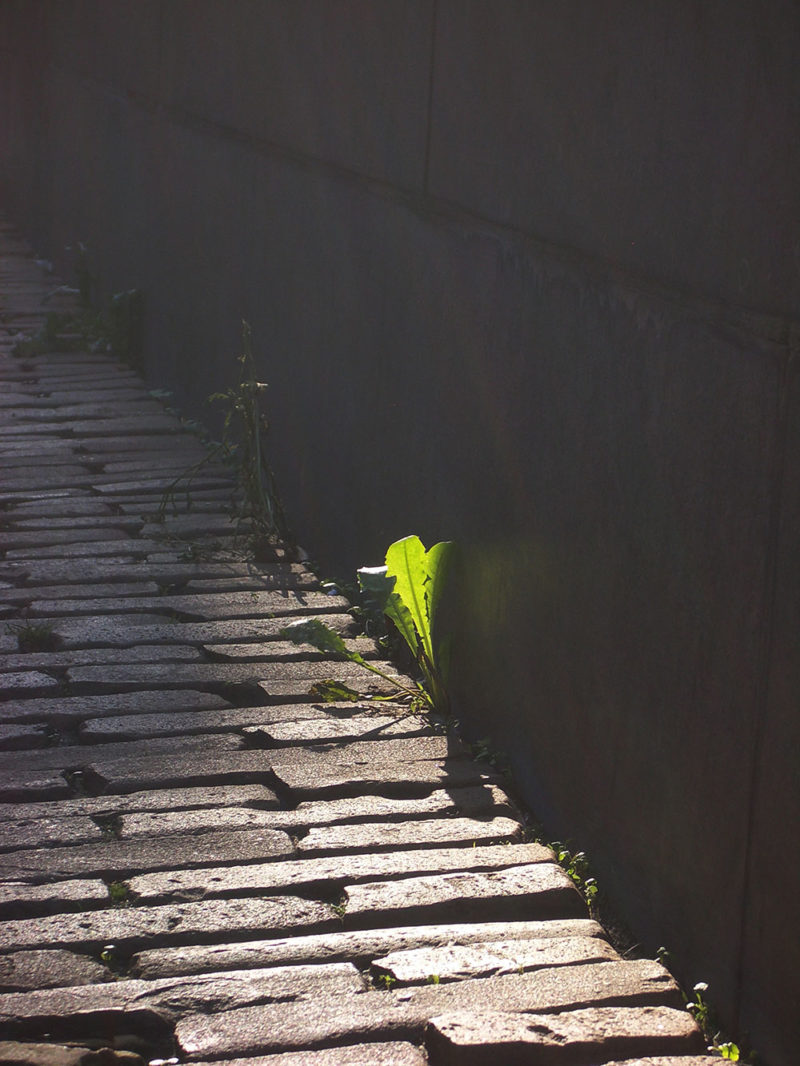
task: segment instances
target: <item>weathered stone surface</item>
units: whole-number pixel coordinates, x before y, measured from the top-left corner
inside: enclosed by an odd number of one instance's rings
[[[288,646],[278,640],[280,630],[285,624],[285,619],[277,618],[240,618],[205,622],[179,622],[157,614],[140,612],[120,615],[106,614],[101,617],[59,618],[53,622],[65,648],[82,647],[94,644],[112,647],[123,647],[142,643],[203,644],[209,641],[268,641],[282,647]],[[326,623],[345,636],[355,625],[351,616],[334,614],[325,617]],[[303,653],[291,645],[298,657]]]
[[[498,1012],[456,1012],[432,1018],[426,1032],[426,1045],[433,1061],[446,1066],[467,1063],[471,1066],[493,1066],[499,1060],[510,1066],[590,1066],[616,1056],[666,1054],[703,1050],[702,1036],[687,1011],[655,1006],[590,1008],[557,1015]]]
[[[137,609],[135,605],[143,602],[151,605],[150,609],[159,610],[158,585],[153,581],[140,581],[88,585],[70,584],[29,588],[0,589],[0,603],[17,604],[30,604],[27,611],[31,617],[112,613]],[[168,609],[164,604],[160,604],[166,615]]]
[[[152,752],[154,758],[166,758],[175,754],[200,750],[208,760],[213,760],[215,754],[235,751],[242,746],[241,738],[224,733],[185,737],[161,737],[142,742],[135,741],[94,745],[90,748],[78,745],[69,745],[39,749],[26,753],[24,761],[26,767],[35,770],[54,768],[69,768],[86,766],[89,762],[104,757],[110,760],[127,758],[130,751],[130,759],[146,758],[148,752]],[[0,752],[0,771],[5,771],[22,762],[17,752]]]
[[[300,591],[272,592],[257,591],[186,596],[178,594],[158,595],[158,586],[149,581],[147,588],[130,583],[127,597],[126,603],[110,605],[99,597],[115,595],[113,588],[125,589],[126,585],[101,585],[88,588],[77,586],[63,586],[66,592],[59,591],[59,595],[75,597],[77,593],[84,598],[75,598],[70,609],[75,613],[90,615],[100,612],[127,610],[140,610],[170,611],[183,615],[186,620],[220,620],[252,617],[261,614],[268,620],[270,616],[283,619],[283,625],[290,617],[331,613],[340,614],[350,605],[341,597],[327,596],[321,593]],[[35,609],[41,614],[61,614],[66,607],[53,598],[53,588],[36,589]]]
[[[217,643],[204,645],[204,650],[215,656],[233,661],[259,658],[266,659],[280,657],[284,659],[299,656],[309,660],[331,658],[325,653],[319,651],[311,645],[305,644],[298,645],[286,640],[274,640],[272,641],[257,641],[246,643]],[[356,652],[366,659],[377,659],[379,656],[374,642],[364,637],[345,640],[348,650]]]
[[[244,866],[187,870],[175,869],[176,861],[168,873],[135,875],[129,882],[133,894],[142,901],[166,898],[198,898],[256,891],[281,891],[302,886],[339,885],[375,878],[402,877],[404,881],[387,883],[394,886],[407,884],[412,875],[430,871],[468,871],[501,869],[541,863],[549,867],[552,862],[552,852],[538,844],[519,844],[470,848],[430,849],[306,859]]]
[[[226,831],[235,829],[284,828],[292,825],[292,818],[282,817],[282,812],[241,807],[207,809],[198,811],[150,812],[122,816],[119,831],[120,839],[128,839],[156,834],[181,833],[195,833],[206,830]]]
[[[76,528],[73,522],[70,527],[53,530],[51,526],[36,531],[23,529],[14,531],[0,532],[0,551],[4,551],[29,547],[36,549],[42,549],[48,546],[64,547],[69,544],[105,541],[114,541],[117,551],[119,547],[118,541],[131,538],[125,530],[106,526],[99,528],[81,526]]]
[[[89,984],[96,984],[112,980],[112,975],[106,967],[90,957],[61,949],[35,951],[21,951],[0,955],[0,992],[19,992],[52,987],[67,987]]]
[[[190,689],[184,689],[176,692],[146,691],[100,695],[77,696],[11,701],[3,704],[3,718],[7,721],[23,721],[35,719],[45,719],[55,723],[75,721],[118,714],[213,710],[219,708],[230,708],[231,704],[220,696]]]
[[[260,811],[264,818],[261,824],[275,828],[298,829],[317,825],[362,820],[368,817],[399,821],[431,814],[449,814],[492,810],[494,812],[510,806],[510,802],[501,790],[494,788],[440,790],[425,798],[398,799],[394,800],[378,796],[302,803],[294,810],[286,811],[280,810]],[[123,838],[171,831],[170,825],[193,825],[198,828],[211,826],[218,817],[227,817],[228,811],[216,809],[189,812],[185,811],[134,814],[121,818],[120,833]],[[279,805],[275,802],[269,805],[275,807]]]
[[[98,718],[82,723],[79,730],[81,739],[89,743],[97,743],[111,740],[176,735],[186,736],[196,733],[241,730],[248,726],[272,717],[273,707],[234,708],[228,711],[218,710],[207,712],[195,711],[117,716],[109,718]],[[300,708],[311,717],[324,718],[325,712],[313,707]],[[280,709],[279,713],[292,714],[292,704]]]
[[[98,949],[111,942],[129,949],[145,947],[148,943],[181,944],[225,933],[234,936],[257,931],[277,934],[293,929],[320,930],[337,926],[340,921],[330,905],[288,896],[279,896],[267,899],[217,900],[142,908],[123,908],[56,915],[5,922],[3,926],[3,945],[6,950],[77,946]]]
[[[24,671],[0,674],[0,695],[12,698],[18,694],[26,692],[36,693],[45,690],[58,688],[60,682],[57,678],[40,672]]]
[[[398,951],[373,961],[376,972],[389,974],[398,982],[404,984],[423,984],[433,975],[441,981],[493,976],[555,966],[607,961],[619,961],[619,955],[604,939],[593,937],[553,937],[544,939],[495,940],[489,943],[455,944]]]
[[[429,1061],[418,1048],[408,1042],[388,1042],[363,1044],[309,1051],[280,1053],[273,1055],[250,1057],[246,1059],[228,1060],[225,1066],[424,1066]],[[196,1066],[213,1066],[209,1062]]]
[[[183,583],[190,592],[189,585],[193,580],[216,578],[224,592],[238,588],[250,589],[258,594],[275,595],[276,590],[312,589],[318,586],[318,579],[305,574],[282,569],[277,564],[272,575],[252,571],[247,563],[214,560],[198,561],[182,560],[160,563],[151,560],[141,561],[135,557],[163,550],[163,544],[156,541],[128,538],[107,545],[105,552],[100,546],[95,554],[121,557],[119,562],[113,558],[104,558],[98,562],[84,560],[79,553],[65,548],[60,554],[65,558],[50,558],[43,561],[24,559],[30,586],[72,583],[96,583],[120,580],[154,580],[160,583]],[[237,585],[237,581],[247,581],[245,585]],[[16,556],[9,554],[8,558],[13,560]]]
[[[431,729],[421,717],[407,713],[401,716],[363,715],[340,719],[332,717],[285,722],[272,725],[256,725],[245,729],[245,735],[252,737],[258,737],[267,746],[273,747],[334,741],[350,741],[424,735]]]
[[[0,1066],[145,1066],[145,1060],[137,1054],[129,1051],[106,1048],[92,1050],[84,1047],[60,1044],[30,1043],[23,1043],[11,1041],[0,1041]]]
[[[170,835],[160,838],[119,841],[114,840],[104,843],[9,853],[0,872],[1,880],[101,875],[117,878],[144,870],[168,869],[175,866],[193,867],[225,862],[233,864],[294,855],[294,847],[286,833],[273,830],[210,832],[199,835]]]
[[[202,659],[202,654],[196,647],[175,645],[165,646],[141,644],[141,646],[121,648],[98,648],[49,652],[29,652],[4,656],[0,668],[0,684],[4,682],[5,671],[22,670],[26,668],[45,670],[56,670],[75,666],[88,665],[97,666],[104,670],[124,664],[145,664],[167,662],[192,662]]]
[[[361,994],[366,990],[365,982],[351,963],[334,963],[329,965],[286,967],[219,973],[156,981],[124,980],[100,985],[0,995],[0,1024],[10,1025],[25,1020],[28,1032],[32,1023],[46,1024],[49,1018],[79,1014],[85,1016],[111,1010],[150,1010],[170,1020],[195,1011],[222,1012],[255,1003],[292,1002],[312,997]]]
[[[92,754],[91,769],[110,791],[134,791],[149,787],[163,787],[225,781],[262,782],[265,775],[272,772],[282,780],[302,783],[306,796],[342,783],[351,788],[358,786],[363,792],[371,785],[383,787],[388,783],[407,782],[435,786],[495,783],[478,765],[464,760],[444,760],[449,741],[441,736],[355,743],[342,751],[335,747],[331,751],[287,748],[270,751],[222,751],[217,754],[190,752],[180,762],[154,753],[151,757],[104,759]]]
[[[269,696],[300,699],[313,695],[311,688],[317,682],[330,679],[346,682],[364,694],[393,694],[395,689],[389,682],[374,675],[367,674],[355,665],[348,663],[317,663],[300,661],[283,663],[213,663],[123,666],[88,666],[69,669],[66,675],[69,681],[76,684],[92,684],[124,689],[162,686],[171,688],[207,684],[244,684],[257,685]],[[384,664],[388,670],[394,669],[388,664]]]
[[[21,769],[17,771],[0,771],[0,803],[23,803],[42,800],[52,800],[69,797],[72,793],[64,777],[56,770],[30,770]]]
[[[486,819],[460,818],[428,819],[405,823],[372,822],[346,826],[312,828],[297,844],[300,854],[309,854],[345,851],[383,850],[424,846],[449,846],[461,843],[487,844],[503,840],[512,840],[519,837],[521,826],[516,820],[504,817]]]
[[[46,746],[49,741],[48,731],[44,725],[5,725],[0,725],[0,751],[21,750]]]
[[[0,850],[7,851],[38,847],[75,844],[103,840],[103,833],[89,817],[61,815],[40,817],[32,816],[25,816],[25,806],[15,805],[17,817],[0,821]]]
[[[280,805],[274,792],[262,785],[221,785],[194,788],[157,790],[121,795],[77,796],[57,802],[43,802],[21,805],[15,804],[0,804],[0,830],[4,821],[18,819],[22,814],[27,818],[44,820],[110,814],[122,814],[139,811],[152,811],[171,812],[181,809],[210,808],[240,805],[257,804],[261,807],[276,807]]]
[[[571,937],[592,937],[602,942],[603,930],[594,920],[584,919],[411,926],[369,930],[348,931],[235,943],[142,950],[133,960],[132,973],[143,978],[159,978],[188,973],[290,964],[354,960],[360,962],[368,962],[391,951],[408,950],[428,946],[455,944],[488,943],[495,939],[536,939]]]
[[[325,796],[330,794],[381,791],[395,787],[409,791],[500,784],[501,780],[486,764],[460,758],[392,764],[388,763],[369,764],[363,759],[349,759],[349,749],[345,749],[339,754],[331,753],[325,761],[318,761],[313,768],[313,775],[304,770],[302,763],[273,765],[274,775],[297,800]],[[265,753],[274,761],[277,752]]]
[[[87,906],[102,905],[109,903],[108,890],[104,882],[97,880],[69,880],[51,884],[33,885],[22,882],[0,882],[0,912],[5,917],[20,917],[29,913],[38,913],[60,909],[75,910],[81,905]]]
[[[334,1002],[314,999],[297,1003],[246,1008],[212,1016],[192,1015],[177,1023],[176,1034],[179,1047],[190,1060],[319,1047],[325,1044],[354,1043],[371,1037],[419,1040],[428,1019],[452,1011],[533,1011],[548,1013],[580,1009],[586,1005],[609,1006],[682,1006],[678,988],[663,968],[651,962],[614,962],[591,965],[553,968],[523,974],[339,998]]]
[[[554,863],[540,863],[483,872],[462,871],[393,881],[383,881],[354,885],[345,889],[346,903],[345,921],[348,925],[392,921],[402,914],[407,920],[426,921],[474,921],[505,918],[531,919],[551,917],[579,917],[586,914],[585,903],[567,874]]]

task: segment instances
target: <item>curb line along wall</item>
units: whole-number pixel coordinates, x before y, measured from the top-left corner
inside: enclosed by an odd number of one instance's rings
[[[296,529],[330,572],[381,561],[387,543],[410,531],[463,544],[467,577],[460,587],[456,698],[462,719],[509,751],[528,799],[553,833],[580,841],[647,950],[667,944],[683,981],[707,980],[726,1024],[747,1031],[771,1066],[789,1063],[797,1042],[799,858],[791,843],[800,812],[798,774],[800,445],[797,378],[800,239],[797,206],[800,14],[792,3],[685,0],[672,4],[470,3],[463,0],[272,0],[3,1],[0,5],[0,189],[6,210],[66,272],[69,246],[85,242],[101,291],[138,287],[146,292],[149,375],[192,411],[231,379],[241,316],[250,320],[270,394],[277,473]]]

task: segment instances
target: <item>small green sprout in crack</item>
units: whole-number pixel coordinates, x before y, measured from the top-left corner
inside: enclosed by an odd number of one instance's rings
[[[375,986],[381,990],[390,991],[397,982],[397,980],[392,974],[384,973],[376,976],[374,980]]]
[[[130,890],[128,886],[125,882],[114,881],[108,884],[109,897],[113,907],[125,907],[130,906],[131,901]]]
[[[16,636],[19,650],[24,653],[56,651],[61,646],[61,638],[54,631],[53,625],[48,623],[12,623],[7,625],[7,633]]]
[[[347,908],[347,896],[342,896],[338,902],[331,905],[332,909],[339,918],[344,918]]]
[[[426,979],[426,983],[433,985],[438,985],[440,982],[440,978],[439,974],[429,974]]]

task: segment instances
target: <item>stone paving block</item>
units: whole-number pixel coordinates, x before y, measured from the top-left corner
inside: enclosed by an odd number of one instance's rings
[[[0,551],[30,547],[36,549],[42,549],[48,546],[64,546],[68,544],[113,541],[118,551],[119,541],[130,540],[129,534],[125,530],[105,527],[99,529],[82,527],[78,528],[71,527],[53,531],[49,528],[35,531],[28,530],[8,532],[0,532]]]
[[[425,720],[418,715],[412,715],[407,712],[390,716],[376,714],[364,715],[341,719],[332,717],[285,722],[267,725],[253,725],[244,729],[245,736],[261,738],[263,746],[273,747],[341,741],[348,741],[418,736],[430,732],[430,727]]]
[[[281,811],[252,809],[244,807],[230,807],[193,811],[166,811],[155,813],[150,812],[120,816],[119,837],[124,840],[155,834],[163,835],[174,833],[194,833],[215,829],[219,831],[266,828],[283,829],[293,827],[293,818],[284,816]]]
[[[433,814],[447,814],[490,811],[495,812],[511,806],[508,798],[501,790],[493,788],[438,790],[427,797],[396,800],[375,796],[302,803],[293,810],[280,810],[260,811],[264,816],[263,825],[294,831],[316,825],[362,820],[377,817],[401,821]],[[193,825],[199,828],[213,825],[216,817],[226,817],[230,812],[217,808],[212,810],[160,812],[156,814],[143,812],[122,817],[119,830],[122,839],[170,830],[171,825]],[[2,829],[2,812],[0,812],[0,832]],[[275,808],[276,802],[269,805]]]
[[[38,671],[20,671],[0,674],[0,696],[11,698],[25,692],[35,694],[43,691],[57,689],[60,683],[57,678]]]
[[[586,915],[586,904],[567,874],[554,863],[539,863],[483,872],[463,871],[353,885],[345,889],[346,905],[345,922],[348,927],[395,921],[401,916],[407,921],[475,921],[505,918],[530,919],[553,917],[580,917]]]
[[[81,724],[79,732],[82,740],[88,743],[98,743],[103,741],[174,735],[188,735],[205,732],[232,730],[240,731],[253,724],[273,720],[276,713],[287,718],[298,712],[312,718],[325,719],[325,712],[314,706],[285,705],[281,707],[271,706],[236,708],[229,710],[171,712],[160,714],[125,715],[106,718],[95,718]]]
[[[114,512],[108,503],[95,497],[86,495],[47,502],[35,500],[18,504],[8,513],[11,518],[15,518],[19,516],[40,516],[44,519],[56,516],[68,517],[79,516],[93,516],[97,515],[114,516]]]
[[[198,661],[203,657],[196,647],[176,645],[164,646],[143,644],[135,647],[119,648],[100,648],[47,652],[28,652],[4,656],[0,663],[0,685],[6,672],[23,669],[27,665],[34,669],[53,670],[85,665],[114,667],[123,664],[150,664],[158,662],[187,662]]]
[[[119,595],[127,595],[126,603],[109,604],[104,597],[117,595],[115,589],[125,590],[123,583],[94,586],[82,590],[83,598],[76,598],[68,606],[59,602],[62,596],[75,596],[81,586],[58,586],[58,596],[54,595],[52,588],[36,589],[35,600],[28,591],[28,598],[34,599],[31,611],[39,615],[70,613],[88,615],[99,613],[119,613],[123,611],[145,611],[170,612],[183,616],[183,620],[220,620],[251,617],[262,614],[266,622],[271,617],[282,619],[283,626],[291,617],[343,612],[350,605],[340,597],[328,597],[321,593],[300,591],[270,592],[258,591],[187,595],[175,594],[159,594],[158,586],[149,581],[147,590],[133,583],[129,584],[130,594],[120,590]],[[0,602],[5,597],[0,592]]]
[[[223,785],[181,789],[152,790],[124,795],[76,796],[56,802],[43,802],[27,804],[0,804],[0,830],[5,821],[18,819],[22,816],[32,819],[53,819],[110,814],[120,815],[140,811],[172,812],[183,809],[211,808],[240,805],[277,808],[281,805],[274,792],[262,785]]]
[[[113,975],[105,966],[88,956],[61,949],[34,951],[21,951],[0,955],[0,992],[19,992],[52,987],[66,987],[101,983],[113,980]]]
[[[94,1050],[73,1044],[0,1041],[0,1065],[5,1066],[145,1066],[145,1060],[137,1054],[124,1050],[116,1050],[106,1047],[99,1050]]]
[[[470,759],[422,760],[404,765],[378,764],[371,767],[362,760],[348,759],[348,753],[345,749],[339,756],[331,754],[327,760],[315,763],[313,775],[304,772],[301,763],[283,764],[274,767],[274,776],[296,800],[327,797],[331,794],[381,792],[395,788],[408,794],[423,790],[500,784],[502,779],[483,763],[479,763]],[[281,749],[265,754],[274,757]]]
[[[270,783],[277,776],[283,779],[291,769],[301,774],[303,782],[314,793],[319,780],[329,774],[351,786],[355,780],[363,789],[367,781],[380,788],[393,783],[421,783],[435,787],[481,784],[485,778],[478,764],[457,759],[446,760],[442,757],[448,746],[448,738],[432,737],[356,743],[349,745],[345,752],[287,748],[270,751],[257,750],[206,754],[201,751],[190,752],[180,761],[156,755],[109,760],[101,759],[102,750],[93,746],[87,749],[91,760],[90,767],[96,779],[108,791],[128,792],[149,788],[208,783]],[[461,762],[470,768],[461,773]],[[159,742],[142,742],[145,747]],[[187,745],[197,738],[185,738]],[[132,750],[135,741],[125,745]]]
[[[210,832],[199,835],[168,835],[164,837],[126,841],[110,840],[103,843],[13,852],[9,853],[0,870],[0,881],[89,876],[104,876],[116,880],[143,871],[220,864],[235,864],[289,857],[294,854],[294,848],[288,834],[275,830],[240,830],[227,832]]]
[[[419,1049],[410,1043],[393,1041],[388,1043],[374,1043],[343,1046],[312,1051],[290,1052],[225,1061],[227,1066],[426,1066],[428,1059]],[[196,1066],[212,1066],[212,1063],[201,1063]]]
[[[21,587],[0,589],[0,604],[29,604],[28,613],[31,617],[70,615],[93,613],[100,614],[105,611],[116,613],[126,610],[126,600],[158,596],[158,585],[152,581],[124,582],[97,585],[66,585],[43,587]],[[79,597],[88,595],[96,598],[88,601]],[[88,602],[93,605],[88,611],[82,606]],[[153,605],[153,610],[157,609],[156,600],[148,599]],[[164,614],[169,613],[165,607]]]
[[[704,1041],[689,1012],[660,1006],[590,1008],[556,1015],[486,1011],[448,1013],[431,1019],[426,1031],[426,1046],[432,1061],[443,1066],[494,1066],[498,1059],[508,1066],[590,1066],[618,1056],[664,1054],[702,1051]]]
[[[182,712],[181,711],[206,711],[231,708],[231,704],[222,697],[197,690],[185,689],[176,692],[146,691],[97,695],[58,697],[12,701],[3,704],[2,712],[5,721],[19,721],[42,719],[59,724],[118,714]]]
[[[235,936],[255,932],[279,934],[293,929],[318,930],[335,927],[340,921],[330,905],[288,896],[280,896],[267,899],[217,900],[142,908],[121,908],[63,914],[5,922],[2,927],[4,950],[62,947],[84,947],[96,950],[111,942],[123,950],[132,950],[156,943],[173,944],[191,943],[225,934]]]
[[[122,689],[162,686],[174,687],[210,684],[243,684],[258,685],[268,696],[272,694],[300,699],[313,697],[312,687],[315,683],[329,679],[342,681],[362,693],[393,695],[396,690],[390,683],[347,662],[320,663],[306,662],[268,663],[212,663],[125,666],[77,667],[69,669],[66,676],[71,683],[100,685]]]
[[[0,728],[0,751],[20,750],[43,747],[49,743],[49,733],[46,726],[42,724],[27,725],[23,724],[13,724],[9,725],[3,724]]]
[[[454,944],[397,951],[373,960],[373,968],[380,974],[386,973],[400,984],[424,984],[433,976],[442,981],[494,976],[546,967],[605,961],[619,961],[619,954],[602,938],[585,936],[538,939],[498,940],[488,943]]]
[[[107,614],[100,617],[58,618],[53,621],[66,648],[98,644],[104,646],[125,646],[140,643],[170,643],[203,644],[209,641],[240,641],[255,640],[281,643],[277,639],[286,619],[249,618],[203,622],[179,622],[157,614],[140,612],[119,615]],[[355,627],[354,619],[347,615],[334,614],[325,616],[325,622],[344,636]]]
[[[72,549],[68,545],[59,554],[65,558],[24,559],[31,586],[71,583],[95,583],[125,580],[150,579],[160,583],[183,583],[188,594],[195,580],[198,595],[204,592],[197,579],[208,578],[223,579],[231,584],[230,595],[243,595],[255,592],[274,596],[285,591],[312,590],[320,584],[317,579],[301,573],[275,571],[272,576],[264,572],[248,573],[247,563],[208,559],[203,560],[179,559],[175,562],[161,563],[132,558],[163,550],[163,544],[157,541],[127,538],[104,545],[108,555],[120,555],[122,562],[108,557],[95,562],[81,558],[69,558]],[[247,579],[247,584],[237,593],[236,581]],[[14,562],[15,555],[9,551],[7,558]],[[104,550],[101,542],[95,555]],[[229,591],[221,587],[218,591]]]
[[[488,819],[458,818],[428,819],[406,823],[367,822],[356,825],[312,828],[297,844],[298,853],[310,855],[337,852],[351,852],[434,846],[446,847],[461,844],[480,845],[520,838],[521,827],[518,821],[505,817],[486,818]]]
[[[604,932],[597,922],[584,917],[580,919],[515,922],[464,923],[399,927],[328,933],[235,943],[186,946],[179,949],[165,948],[144,950],[132,959],[131,972],[136,976],[152,979],[188,973],[278,965],[353,960],[363,965],[389,952],[432,946],[454,944],[488,943],[495,939],[536,939],[571,937],[592,937],[602,942]]]
[[[177,1023],[176,1034],[179,1050],[191,1061],[357,1042],[372,1039],[401,1039],[419,1041],[428,1019],[453,1011],[531,1011],[550,1013],[581,1009],[586,1006],[682,1006],[680,992],[666,971],[656,963],[638,961],[552,968],[529,973],[331,999],[247,1008],[216,1015],[192,1015]]]
[[[235,751],[241,747],[241,738],[228,733],[185,737],[162,737],[140,742],[135,741],[88,746],[73,745],[38,749],[25,753],[24,764],[26,769],[35,770],[54,768],[66,769],[86,766],[91,761],[102,757],[107,760],[146,758],[150,751],[155,759],[165,757],[186,752],[201,751],[205,758],[213,760],[214,754]],[[1,752],[0,757],[0,773],[20,764],[20,757],[18,752]]]
[[[57,910],[76,910],[80,906],[108,905],[109,899],[108,889],[102,880],[68,880],[53,884],[33,885],[22,882],[0,882],[0,912],[5,917],[27,917],[30,912],[41,913]]]
[[[29,770],[21,768],[16,771],[12,770],[0,771],[0,803],[25,803],[43,800],[55,800],[72,796],[72,791],[59,770]]]
[[[283,658],[304,657],[310,661],[326,658],[331,661],[330,657],[308,644],[297,645],[289,641],[273,640],[266,642],[204,644],[204,650],[224,661],[251,660],[257,658]],[[377,659],[378,655],[374,641],[367,638],[346,639],[346,645],[350,651],[356,652],[366,659]]]
[[[53,1019],[70,1015],[82,1017],[82,1039],[87,1037],[92,1018],[109,1011],[149,1011],[169,1021],[194,1011],[221,1012],[257,1003],[296,1002],[311,997],[333,997],[363,994],[366,989],[365,982],[353,965],[346,963],[335,963],[330,965],[286,967],[191,976],[179,979],[153,981],[125,980],[100,985],[5,994],[0,997],[0,1024],[30,1033],[35,1024],[45,1029]]]
[[[0,850],[6,851],[35,848],[46,846],[58,846],[82,843],[98,842],[103,839],[103,833],[89,817],[81,816],[57,815],[48,817],[26,816],[26,806],[15,804],[16,817],[0,821]],[[3,893],[0,889],[0,900]]]
[[[464,871],[489,870],[536,863],[552,864],[553,855],[550,850],[538,844],[516,844],[468,848],[430,849],[304,859],[288,862],[274,862],[237,867],[208,868],[203,870],[180,870],[178,861],[164,874],[141,874],[130,879],[129,884],[132,893],[140,902],[165,898],[195,898],[267,891],[271,892],[325,886],[331,887],[379,878],[406,878],[432,871]],[[393,882],[388,884],[401,885],[407,882]]]

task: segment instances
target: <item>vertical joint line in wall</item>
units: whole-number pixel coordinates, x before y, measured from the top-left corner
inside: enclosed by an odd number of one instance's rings
[[[429,179],[432,133],[434,84],[436,53],[436,39],[438,7],[438,0],[432,0],[431,7],[430,46],[426,122],[426,135],[423,182],[423,189],[426,194],[429,190]]]
[[[788,433],[789,391],[793,377],[800,364],[800,328],[789,323],[785,344],[787,348],[780,361],[776,410],[776,430],[775,457],[771,474],[769,524],[767,539],[767,557],[764,575],[766,615],[764,633],[760,648],[755,697],[755,728],[747,805],[747,821],[745,831],[743,877],[734,991],[733,1016],[737,1029],[743,1028],[741,1015],[746,958],[748,895],[754,868],[754,839],[759,785],[762,774],[761,757],[768,705],[776,607],[778,565]]]

